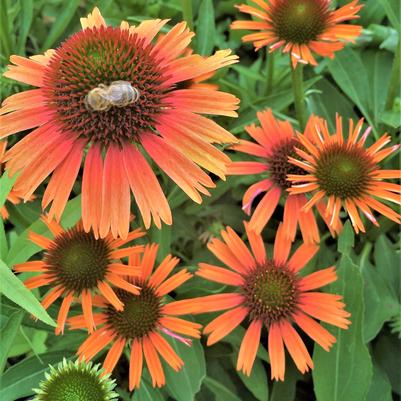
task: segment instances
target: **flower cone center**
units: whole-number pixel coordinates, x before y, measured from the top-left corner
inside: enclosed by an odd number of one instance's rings
[[[295,139],[290,140],[285,140],[280,143],[276,145],[272,148],[271,155],[267,161],[271,179],[276,185],[285,190],[291,186],[291,184],[287,179],[287,174],[305,174],[304,170],[292,164],[288,160],[289,156],[293,157],[297,157],[294,148],[297,143]]]
[[[41,400],[46,401],[102,401],[108,399],[104,386],[99,382],[99,378],[90,372],[86,371],[71,371],[65,371],[60,374],[49,382],[46,387],[46,394],[41,395]]]
[[[45,81],[45,91],[49,107],[54,110],[56,118],[64,130],[77,136],[103,145],[131,143],[137,141],[141,132],[154,130],[156,117],[161,112],[162,100],[167,89],[163,84],[162,71],[151,52],[153,45],[144,46],[143,41],[135,34],[131,34],[126,30],[110,27],[100,27],[81,31],[67,39],[56,51],[48,64]],[[118,92],[119,102],[101,106],[104,100],[99,89],[108,90],[114,82],[127,82],[125,86],[114,87]],[[140,95],[132,102],[123,102],[130,96],[128,92],[130,85]],[[88,98],[91,94],[91,107],[88,107]]]
[[[46,254],[45,261],[50,271],[56,278],[56,282],[64,287],[67,291],[72,291],[79,294],[86,289],[91,289],[96,288],[98,281],[104,280],[110,260],[109,261],[110,248],[106,241],[102,239],[96,239],[91,232],[87,233],[79,229],[72,229],[63,233],[56,238],[53,246]]]
[[[325,149],[320,156],[316,169],[316,177],[321,188],[325,191],[328,196],[334,195],[334,196],[342,199],[355,198],[363,195],[364,191],[367,187],[370,180],[370,173],[372,169],[372,164],[363,149],[359,147],[348,148],[344,145],[335,144]]]
[[[258,319],[263,320],[267,326],[272,322],[277,321],[290,315],[295,305],[297,296],[296,279],[292,273],[285,267],[278,267],[269,261],[266,265],[258,267],[247,276],[246,283],[243,289],[245,295],[247,307],[249,308],[251,320]]]
[[[160,310],[160,299],[151,288],[141,285],[142,287],[141,291],[139,295],[134,295],[121,290],[117,291],[117,294],[124,304],[124,310],[119,312],[112,307],[107,308],[107,320],[109,325],[121,336],[127,339],[141,338],[149,333],[156,328],[159,319],[161,315]]]
[[[278,0],[272,9],[271,13],[271,17],[275,32],[279,39],[298,44],[305,44],[316,39],[326,28],[329,11],[327,2],[323,0]]]

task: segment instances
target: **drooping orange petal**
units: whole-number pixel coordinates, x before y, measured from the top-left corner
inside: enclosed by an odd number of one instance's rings
[[[124,168],[121,162],[122,158],[122,153],[116,145],[111,145],[108,149],[106,154],[103,173],[102,210],[100,221],[99,234],[103,238],[108,234],[110,229],[115,239],[118,236],[124,239],[127,237],[129,231],[130,211],[130,196],[129,185]]]
[[[135,389],[139,388],[142,372],[143,360],[143,355],[141,341],[134,337],[131,344],[130,362],[129,371],[129,390],[131,391]]]
[[[114,344],[112,346],[108,352],[104,362],[103,367],[106,373],[111,373],[116,365],[121,355],[125,345],[126,341],[124,338],[118,338]]]
[[[281,194],[281,188],[274,187],[268,192],[267,192],[259,203],[254,212],[249,223],[250,228],[258,233],[260,233],[270,219],[279,202]]]
[[[82,305],[83,314],[86,325],[88,329],[89,333],[92,333],[94,328],[96,328],[93,316],[92,309],[92,296],[89,290],[84,290],[81,295]]]
[[[149,337],[145,336],[142,340],[143,344],[143,350],[145,358],[149,371],[150,375],[152,379],[152,383],[153,387],[162,387],[165,383],[165,377],[163,369],[159,358],[157,354],[156,350]]]
[[[73,300],[73,294],[74,293],[70,292],[64,298],[59,311],[57,321],[57,326],[55,331],[56,335],[65,333],[64,332],[64,328],[66,320],[71,304]]]
[[[152,216],[156,226],[159,228],[161,227],[161,220],[168,224],[172,224],[172,218],[171,211],[166,198],[153,171],[142,154],[133,146],[128,145],[123,148],[122,152],[123,160],[128,181],[135,198],[138,207],[141,213],[146,230],[150,227],[151,217]]]
[[[196,338],[200,338],[200,332],[201,324],[196,323],[179,318],[170,316],[166,316],[161,318],[159,322],[161,326],[165,327],[171,331],[190,336]]]
[[[184,363],[182,360],[173,349],[166,339],[162,337],[159,333],[153,331],[149,335],[150,340],[153,344],[157,351],[163,358],[175,371],[179,371],[183,367]]]
[[[281,336],[283,339],[285,345],[296,365],[299,370],[303,373],[307,372],[309,368],[313,368],[313,362],[308,352],[304,343],[299,335],[289,322],[284,320],[279,323]]]
[[[325,329],[318,323],[303,313],[298,310],[293,316],[294,320],[303,331],[307,334],[326,351],[329,351],[330,347],[336,342],[336,338],[329,332]]]
[[[253,320],[250,324],[245,334],[240,347],[237,363],[236,370],[242,370],[245,375],[250,376],[251,372],[256,356],[257,351],[260,343],[260,339],[261,331],[263,323],[261,320]]]
[[[271,369],[271,379],[279,380],[284,381],[285,367],[285,353],[284,348],[283,341],[278,323],[272,323],[269,329],[268,336],[268,349],[270,361]]]
[[[85,161],[82,183],[82,219],[84,228],[87,233],[90,229],[92,227],[96,237],[99,229],[101,212],[102,192],[103,163],[100,146],[92,145],[88,151]]]
[[[122,311],[124,309],[124,305],[123,304],[119,299],[113,290],[107,283],[103,281],[99,281],[97,285],[99,289],[103,296],[107,299],[110,304],[114,306],[116,310]]]

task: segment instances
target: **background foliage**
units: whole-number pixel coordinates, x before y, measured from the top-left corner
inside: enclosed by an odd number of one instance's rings
[[[271,383],[265,334],[250,378],[235,371],[236,357],[244,329],[240,327],[218,344],[209,348],[197,341],[191,349],[178,343],[174,345],[186,363],[184,368],[178,375],[166,366],[167,386],[161,390],[152,388],[147,377],[138,391],[132,394],[127,393],[127,361],[121,361],[114,374],[122,400],[143,401],[175,400],[180,401],[294,401],[388,401],[400,399],[401,322],[400,234],[397,226],[388,220],[380,218],[380,230],[368,225],[367,234],[355,237],[348,223],[338,243],[325,233],[318,256],[307,268],[307,272],[336,263],[339,270],[339,280],[330,287],[331,291],[343,294],[353,323],[348,332],[334,329],[338,342],[329,353],[307,341],[315,363],[313,374],[299,375],[291,360],[287,363],[285,383]],[[308,110],[326,118],[332,129],[336,111],[346,118],[364,118],[373,128],[375,138],[386,131],[391,133],[395,142],[400,142],[401,110],[399,87],[389,87],[395,51],[400,44],[400,0],[367,0],[359,21],[365,28],[357,43],[338,53],[334,60],[322,60],[319,66],[305,68],[307,76],[305,87]],[[27,231],[32,230],[48,235],[44,225],[39,221],[40,203],[36,201],[9,207],[10,219],[4,225],[0,218],[0,282],[1,288],[0,339],[1,401],[11,401],[29,398],[50,363],[55,364],[64,357],[73,358],[73,353],[85,337],[83,332],[70,332],[60,338],[54,335],[55,307],[46,314],[37,300],[38,292],[29,293],[10,269],[15,263],[24,262],[36,254],[38,248],[27,241]],[[241,99],[240,118],[218,120],[233,133],[243,136],[243,126],[256,121],[256,112],[270,106],[278,118],[288,119],[295,125],[289,65],[287,57],[275,55],[272,87],[268,87],[266,52],[256,53],[250,45],[241,45],[241,32],[228,30],[229,24],[236,17],[235,0],[193,0],[194,28],[198,34],[193,46],[199,54],[208,55],[215,49],[232,48],[242,62],[219,73],[213,78],[223,90],[234,93]],[[97,4],[109,24],[118,24],[122,18],[134,23],[150,17],[170,18],[172,24],[182,19],[182,3],[178,0],[101,0],[97,2],[77,0],[1,0],[0,17],[1,69],[5,69],[10,54],[31,55],[56,46],[69,35],[79,29],[79,17],[84,16]],[[212,257],[206,248],[204,239],[219,232],[224,225],[229,225],[241,233],[244,218],[240,204],[245,189],[254,181],[253,177],[230,177],[225,181],[219,181],[210,198],[206,198],[201,206],[195,204],[161,174],[174,214],[174,225],[161,230],[151,229],[147,239],[161,243],[160,259],[170,252],[180,257],[183,264],[195,271],[198,262],[212,262]],[[197,296],[221,291],[223,287],[195,278],[181,288],[176,298]],[[69,204],[63,218],[65,227],[73,225],[80,217],[79,185]],[[1,78],[2,99],[25,88],[11,81]],[[272,242],[282,210],[278,210],[264,233],[266,243]],[[13,182],[4,174],[0,181],[0,208]],[[400,168],[397,154],[384,167],[391,169]],[[200,323],[210,321],[211,316],[199,316]],[[30,316],[31,312],[40,318],[35,322]],[[230,153],[238,161],[241,156]],[[340,5],[349,1],[341,0]]]

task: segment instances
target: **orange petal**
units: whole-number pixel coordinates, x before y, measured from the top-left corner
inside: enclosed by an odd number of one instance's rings
[[[250,324],[245,334],[240,347],[236,369],[238,370],[242,370],[245,375],[250,376],[251,372],[256,356],[258,348],[259,348],[261,331],[263,324],[261,320],[253,320]]]

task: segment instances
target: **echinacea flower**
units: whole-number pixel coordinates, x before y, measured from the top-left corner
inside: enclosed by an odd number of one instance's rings
[[[204,329],[204,333],[209,335],[207,344],[212,345],[226,336],[245,320],[248,326],[240,347],[237,363],[237,370],[242,370],[244,374],[250,375],[259,345],[263,326],[268,330],[268,346],[272,379],[284,380],[285,366],[285,346],[299,370],[303,373],[314,367],[313,363],[304,343],[294,327],[294,323],[318,344],[327,351],[337,339],[319,324],[315,319],[346,329],[350,323],[347,318],[351,315],[344,310],[344,304],[340,295],[316,292],[315,290],[336,280],[335,268],[331,267],[317,271],[304,277],[299,275],[299,271],[309,262],[319,249],[319,245],[303,243],[288,260],[291,243],[285,236],[281,224],[276,236],[272,258],[267,257],[264,243],[260,235],[246,227],[247,234],[251,251],[230,227],[221,232],[223,240],[215,239],[209,243],[208,248],[227,268],[204,263],[200,263],[196,274],[208,280],[232,286],[233,291],[191,299],[193,313],[201,313],[227,310],[208,324]]]
[[[296,133],[288,121],[281,121],[274,118],[272,111],[268,110],[256,113],[262,127],[252,125],[244,128],[256,143],[246,140],[242,140],[230,148],[260,158],[260,161],[249,161],[233,162],[229,165],[227,175],[254,175],[258,174],[262,176],[262,180],[250,186],[243,196],[243,210],[250,216],[253,201],[260,194],[266,192],[254,211],[249,224],[251,229],[257,232],[261,232],[268,222],[279,204],[280,199],[285,198],[283,221],[283,229],[286,237],[293,241],[296,235],[297,225],[300,227],[304,242],[319,242],[319,232],[315,217],[312,211],[305,212],[301,209],[308,202],[304,194],[287,196],[287,191],[291,184],[287,179],[287,174],[302,174],[304,170],[288,162],[289,156],[296,156],[295,147],[298,143]],[[319,212],[324,212],[324,206],[322,201],[319,205]],[[307,132],[314,120],[310,120],[306,129]]]
[[[81,303],[86,327],[91,333],[95,325],[92,311],[93,297],[101,293],[116,310],[123,310],[123,303],[112,286],[119,288],[134,294],[139,294],[139,288],[126,280],[127,276],[140,276],[140,271],[137,267],[124,265],[120,259],[143,251],[143,246],[139,245],[120,248],[123,244],[145,235],[139,228],[130,232],[125,240],[115,239],[110,235],[105,238],[95,238],[93,232],[85,232],[81,222],[69,230],[64,230],[60,224],[43,216],[42,219],[54,236],[53,240],[34,232],[29,232],[29,239],[46,251],[42,260],[29,261],[15,265],[14,270],[19,273],[26,272],[40,272],[40,274],[29,278],[24,281],[25,286],[30,289],[46,286],[52,287],[43,299],[41,303],[46,310],[51,305],[59,298],[63,299],[58,315],[57,322],[56,334],[62,333],[64,328],[71,304],[78,299]]]
[[[238,57],[231,54],[231,50],[222,50],[207,58],[195,54],[184,56],[193,35],[183,22],[176,25],[166,34],[155,39],[167,20],[147,20],[134,27],[123,21],[119,27],[107,26],[97,7],[93,12],[81,20],[82,30],[70,37],[56,49],[30,58],[11,56],[12,62],[4,76],[39,88],[15,94],[6,100],[0,112],[0,139],[22,131],[37,127],[8,151],[5,157],[10,175],[20,172],[15,187],[27,199],[46,178],[51,175],[42,202],[43,209],[52,204],[48,215],[59,220],[84,158],[82,189],[82,215],[84,228],[104,237],[111,231],[114,237],[126,237],[129,231],[130,195],[132,191],[146,228],[150,226],[152,217],[157,227],[161,227],[161,221],[172,224],[171,212],[166,198],[144,152],[193,200],[201,203],[201,194],[209,194],[207,189],[215,186],[203,168],[224,179],[229,158],[212,144],[235,142],[235,137],[202,114],[211,114],[235,117],[239,100],[231,94],[206,88],[186,88],[185,84],[221,68],[237,62]]]
[[[3,160],[7,145],[7,141],[0,141],[0,177],[1,177],[4,171],[4,165]],[[12,203],[12,204],[16,204],[20,203],[21,199],[18,195],[16,191],[12,189],[8,195],[7,196],[6,200]],[[6,206],[4,206],[0,208],[0,217],[3,219],[7,219],[9,215]]]
[[[111,344],[103,365],[106,372],[112,372],[120,358],[126,344],[130,344],[129,389],[139,388],[141,379],[144,359],[145,359],[154,387],[162,387],[165,383],[165,377],[159,354],[176,372],[182,368],[183,362],[166,339],[165,335],[176,339],[188,345],[192,344],[190,340],[181,335],[200,338],[199,324],[176,317],[191,313],[191,300],[185,300],[168,302],[166,298],[168,294],[193,276],[185,268],[167,278],[178,263],[180,259],[168,255],[153,272],[158,245],[146,245],[140,264],[142,271],[141,277],[132,279],[133,283],[141,287],[141,292],[137,294],[122,291],[118,292],[119,297],[123,299],[124,307],[123,311],[118,311],[103,298],[98,301],[98,305],[104,309],[99,313],[94,314],[94,319],[102,326],[89,336],[78,349],[78,354],[81,359],[90,360],[104,348]],[[85,328],[84,316],[77,316],[69,319],[69,323],[72,329]],[[138,257],[133,256],[129,263],[136,265]]]
[[[87,363],[79,361],[68,361],[64,358],[56,367],[50,365],[50,371],[45,373],[45,380],[41,381],[38,389],[34,389],[35,395],[32,401],[118,401],[118,395],[114,390],[116,385],[115,380],[110,378],[110,375],[104,374],[100,368],[100,364],[94,365],[91,362]]]
[[[259,8],[243,4],[237,7],[242,12],[257,18],[253,21],[234,21],[231,26],[232,29],[255,30],[260,32],[244,35],[243,42],[252,42],[257,50],[268,45],[271,52],[283,47],[283,53],[289,53],[294,67],[298,62],[307,64],[318,65],[312,53],[325,57],[333,58],[335,52],[342,49],[346,42],[353,42],[362,33],[362,27],[357,25],[345,24],[343,22],[359,18],[357,14],[363,6],[358,4],[358,0],[354,0],[340,8],[336,10],[330,10],[331,0],[252,0]]]
[[[315,204],[323,199],[327,198],[326,216],[332,229],[337,230],[340,212],[343,207],[350,218],[356,233],[360,231],[365,232],[365,227],[360,215],[359,211],[363,213],[373,224],[378,225],[373,210],[400,224],[401,215],[379,200],[385,200],[401,205],[401,186],[397,184],[383,181],[385,179],[401,179],[401,170],[381,170],[379,163],[400,148],[399,144],[384,148],[391,140],[390,135],[385,134],[369,147],[365,147],[365,142],[371,130],[369,127],[360,137],[363,125],[363,118],[355,125],[350,119],[348,137],[344,139],[341,116],[336,116],[336,130],[335,134],[330,134],[326,122],[319,118],[315,119],[314,128],[308,136],[299,134],[298,138],[302,149],[296,149],[299,158],[290,158],[291,163],[305,170],[305,174],[301,175],[293,174],[287,176],[292,185],[288,192],[295,194],[302,194],[309,193],[313,195],[303,209],[310,210]]]

